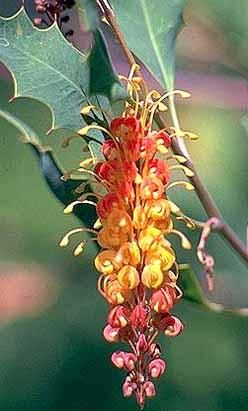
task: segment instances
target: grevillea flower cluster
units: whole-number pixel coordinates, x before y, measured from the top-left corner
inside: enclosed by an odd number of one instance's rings
[[[190,243],[183,234],[174,228],[174,219],[183,220],[189,226],[193,224],[167,196],[171,187],[181,184],[190,190],[192,186],[185,181],[179,182],[171,182],[171,172],[175,169],[180,169],[187,175],[192,175],[191,171],[181,163],[186,160],[182,157],[173,155],[170,151],[171,138],[175,135],[194,137],[191,133],[171,129],[153,130],[154,116],[158,111],[163,111],[167,108],[162,101],[171,94],[177,94],[187,98],[187,92],[175,91],[162,96],[156,91],[147,92],[141,80],[131,74],[128,79],[122,78],[127,81],[130,98],[121,117],[113,118],[107,129],[95,124],[83,128],[78,134],[84,136],[94,128],[104,132],[107,137],[101,147],[102,157],[100,161],[94,158],[83,161],[79,170],[88,173],[92,182],[98,189],[81,197],[65,209],[66,213],[71,211],[75,205],[88,203],[96,207],[98,219],[93,229],[77,228],[65,236],[61,243],[62,247],[67,245],[70,234],[87,231],[93,233],[101,249],[95,259],[95,267],[99,273],[98,290],[108,303],[109,309],[106,325],[102,334],[109,343],[125,342],[128,347],[126,351],[114,351],[111,358],[113,364],[126,373],[122,388],[124,397],[135,396],[140,407],[143,408],[146,399],[155,396],[154,381],[166,371],[166,363],[161,357],[161,350],[155,339],[161,333],[168,337],[175,337],[183,331],[184,326],[180,319],[171,314],[174,305],[181,297],[182,293],[177,283],[179,270],[176,254],[169,238],[171,234],[179,234],[184,248],[190,248]],[[78,256],[86,243],[82,241],[73,253]],[[81,111],[85,115],[97,107],[88,106]],[[92,201],[93,195],[97,202]]]

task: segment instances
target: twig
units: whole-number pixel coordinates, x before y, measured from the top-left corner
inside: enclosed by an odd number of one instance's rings
[[[187,160],[184,164],[194,172],[194,176],[188,178],[195,187],[195,191],[209,218],[215,218],[218,222],[218,231],[231,247],[237,252],[244,262],[248,263],[248,248],[244,242],[242,242],[231,228],[226,222],[207,189],[204,185],[195,169],[194,165],[192,161],[182,138],[178,137],[174,137],[172,140],[172,149],[175,154],[184,156]],[[128,62],[131,66],[136,63],[133,55],[129,49],[117,22],[112,8],[107,0],[97,0],[97,2],[101,8],[107,21],[111,27],[116,37],[126,56]],[[173,96],[171,96],[169,103],[172,120],[176,129],[180,128]],[[161,118],[158,115],[156,119],[160,123],[161,128],[165,128],[165,124]]]
[[[97,2],[104,14],[104,16],[111,27],[115,36],[118,41],[124,52],[128,62],[129,62],[130,66],[136,65],[137,64],[134,57],[132,53],[128,47],[117,22],[112,8],[108,1],[109,0],[97,0]]]
[[[214,287],[213,274],[213,273],[215,262],[214,258],[206,252],[206,248],[208,239],[213,230],[221,230],[222,226],[222,223],[216,217],[212,217],[204,223],[204,224],[197,249],[197,255],[198,259],[203,266],[204,267],[204,271],[206,275],[207,283],[209,291],[212,291]]]

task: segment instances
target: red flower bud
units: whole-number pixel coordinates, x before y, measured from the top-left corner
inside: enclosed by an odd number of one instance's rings
[[[115,143],[112,139],[108,139],[107,141],[106,139],[102,146],[102,152],[106,159],[108,160],[112,160],[116,159],[117,153],[117,143]]]
[[[173,316],[168,316],[164,332],[166,335],[172,337],[177,336],[183,331],[184,327],[181,321],[177,317]]]
[[[141,124],[140,126],[140,121],[134,117],[118,117],[120,118],[116,118],[111,122],[110,127],[111,132],[116,136],[122,138],[127,138],[132,135],[140,132]]]
[[[121,328],[125,327],[128,323],[128,317],[130,316],[130,312],[127,308],[122,305],[116,305],[118,306],[113,307],[110,312],[108,316],[108,322],[112,327],[117,328]]]
[[[147,323],[147,312],[143,305],[142,304],[138,304],[133,310],[130,316],[130,322],[131,322],[133,327],[136,328],[140,328],[142,329],[146,327]]]
[[[141,141],[140,152],[141,158],[152,158],[154,155],[156,151],[156,144],[153,138],[151,137],[146,137]]]
[[[136,349],[139,356],[140,351],[141,352],[145,352],[147,350],[148,346],[147,340],[144,334],[141,334],[139,337],[139,338],[136,344]]]
[[[159,178],[160,178],[163,184],[167,184],[170,180],[170,174],[169,167],[166,161],[163,160],[158,158],[157,158],[150,160],[148,165],[149,169],[149,173],[150,175],[154,175]]]
[[[105,219],[109,215],[112,210],[120,204],[120,201],[116,193],[108,193],[98,202],[96,207],[97,213],[99,217]]]
[[[163,130],[161,130],[155,135],[155,139],[157,143],[157,145],[162,146],[166,147],[164,148],[169,148],[171,144],[171,139],[168,133]]]
[[[117,160],[110,160],[105,162],[104,162],[99,165],[96,165],[95,170],[94,170],[96,174],[98,174],[101,178],[102,179],[107,181],[111,183],[115,183],[116,181],[116,175],[117,171],[119,168],[119,164]]]
[[[163,313],[167,313],[172,309],[174,302],[176,298],[176,293],[174,288],[165,286],[165,287],[158,290],[154,292],[150,299],[150,305],[156,312]]]

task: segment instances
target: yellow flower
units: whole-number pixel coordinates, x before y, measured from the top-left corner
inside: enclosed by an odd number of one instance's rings
[[[134,242],[127,242],[122,245],[116,255],[115,260],[117,263],[121,263],[125,265],[129,264],[135,266],[139,263],[141,258],[140,254],[140,250],[136,241],[132,241]]]
[[[126,292],[117,280],[114,280],[110,282],[106,291],[106,297],[109,303],[116,305],[117,304],[121,304],[125,301],[126,297]]]
[[[170,202],[165,199],[161,199],[157,200],[147,201],[144,210],[146,213],[148,218],[150,218],[154,220],[168,219],[170,215],[170,207],[169,203]]]
[[[95,259],[95,265],[97,270],[104,274],[111,274],[115,271],[117,271],[121,268],[121,264],[118,264],[116,260],[115,259],[117,252],[114,250],[105,250],[101,252],[100,252]]]
[[[142,282],[146,287],[151,288],[157,288],[161,286],[163,282],[164,278],[163,273],[161,269],[160,264],[152,263],[154,264],[149,264],[145,266],[142,272],[141,278]]]
[[[122,267],[117,276],[119,282],[121,286],[125,288],[132,289],[138,286],[140,282],[139,274],[136,268],[130,265],[125,265],[127,266]]]
[[[163,240],[163,236],[161,231],[158,229],[154,227],[149,227],[146,229],[142,230],[139,236],[138,242],[139,246],[142,250],[143,251],[148,251],[153,244],[155,244],[155,243]]]
[[[147,264],[159,264],[161,268],[162,271],[166,271],[170,269],[175,262],[175,254],[172,248],[168,246],[162,245],[158,245],[157,247],[153,247],[149,249],[147,254],[146,261]]]
[[[124,289],[116,278],[116,276],[114,275],[109,275],[105,276],[104,274],[99,278],[98,283],[98,288],[102,295],[106,298],[109,303],[114,305],[121,304],[123,303],[128,296],[128,289]]]

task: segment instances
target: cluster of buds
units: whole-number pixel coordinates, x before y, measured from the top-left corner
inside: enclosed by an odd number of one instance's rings
[[[171,139],[173,135],[187,136],[193,134],[179,130],[153,130],[153,117],[157,110],[164,110],[163,100],[172,93],[162,96],[154,91],[147,93],[142,101],[139,97],[139,83],[130,75],[127,80],[132,102],[127,102],[123,115],[112,120],[107,129],[94,123],[78,131],[79,136],[86,136],[91,129],[98,129],[108,136],[102,145],[102,160],[91,158],[82,162],[79,171],[88,173],[92,184],[94,179],[97,188],[95,192],[84,195],[65,209],[65,213],[72,212],[74,205],[89,203],[95,206],[98,218],[93,229],[80,228],[71,231],[61,242],[62,247],[67,245],[71,234],[87,231],[96,234],[93,239],[97,241],[101,249],[95,259],[95,267],[100,273],[98,281],[98,289],[109,305],[109,312],[103,335],[108,342],[126,342],[129,346],[129,352],[115,351],[112,355],[112,362],[118,368],[122,368],[127,373],[123,386],[123,394],[127,397],[134,395],[140,407],[144,407],[145,399],[155,396],[154,379],[158,378],[166,371],[166,364],[161,358],[160,348],[156,343],[156,338],[159,333],[172,337],[179,335],[183,329],[183,324],[179,319],[171,314],[172,308],[182,295],[181,291],[177,283],[179,272],[179,267],[174,249],[168,237],[172,234],[179,235],[183,247],[189,249],[191,245],[185,236],[174,228],[174,217],[185,221],[188,227],[192,223],[168,197],[168,191],[171,187],[181,184],[189,190],[194,189],[187,181],[171,182],[171,170],[180,168],[187,176],[193,172],[183,165],[185,158],[172,155],[170,151]],[[91,110],[98,109],[93,106],[88,106],[81,111],[84,116],[89,114]],[[81,242],[74,252],[76,256],[82,251],[85,242]],[[188,96],[186,92],[174,91],[184,97]],[[93,195],[97,199],[96,203],[92,201]],[[91,200],[87,200],[87,196],[91,196]]]

